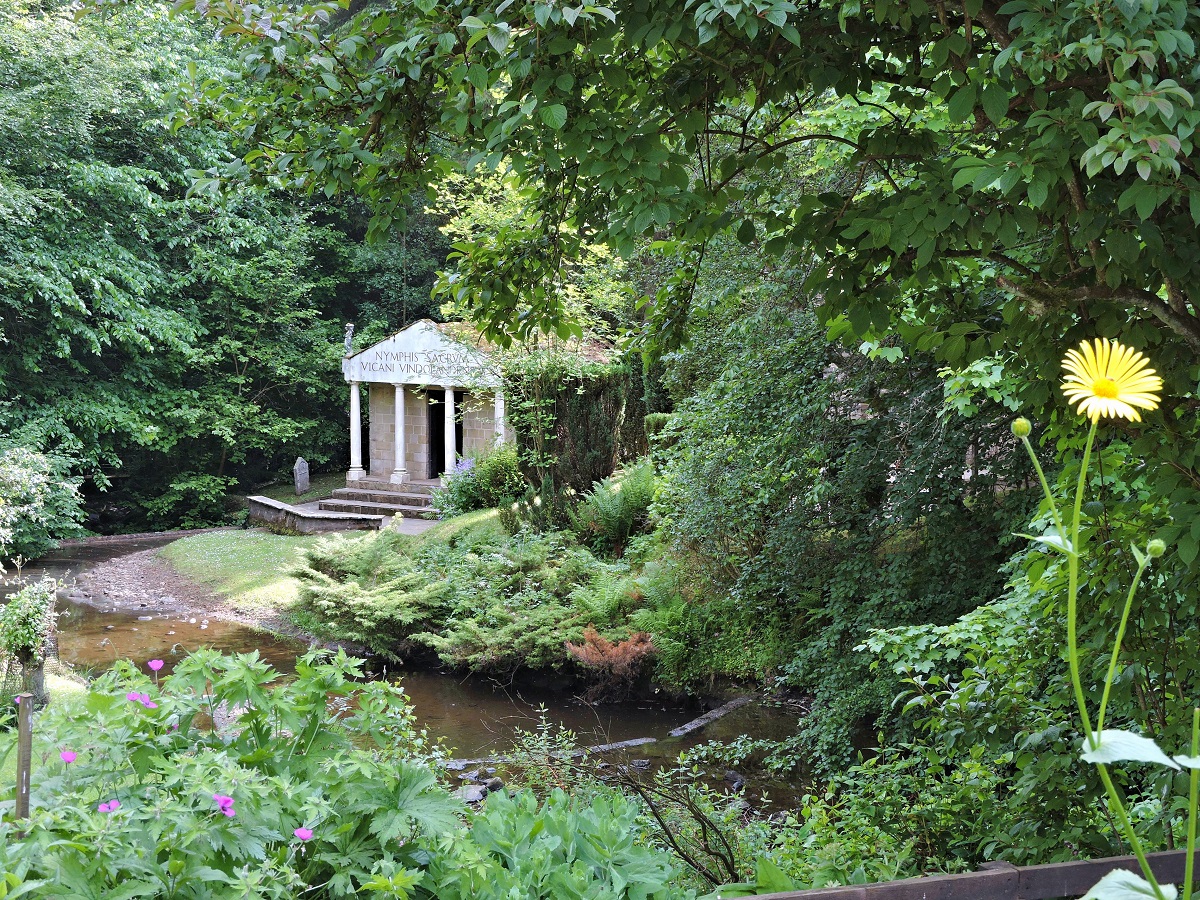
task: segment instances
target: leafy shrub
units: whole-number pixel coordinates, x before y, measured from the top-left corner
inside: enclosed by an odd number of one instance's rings
[[[674,871],[669,855],[646,844],[644,829],[638,826],[638,806],[613,791],[579,801],[556,788],[542,804],[529,791],[510,798],[502,794],[491,794],[482,813],[473,821],[470,845],[460,845],[455,856],[435,856],[430,865],[430,887],[438,900],[500,900],[513,897],[550,898],[588,897],[597,900],[680,900],[693,895],[671,887]]]
[[[649,458],[642,461],[620,473],[597,482],[570,514],[573,529],[580,540],[599,552],[620,555],[631,535],[648,528],[650,521],[650,509],[655,493],[655,473]]]
[[[516,446],[510,443],[502,445],[482,454],[476,458],[475,472],[483,502],[488,507],[500,507],[523,495],[527,485],[520,471]]]
[[[1001,769],[1003,803],[984,807],[967,823],[986,855],[1023,865],[1064,860],[1081,854],[1096,857],[1126,853],[1113,830],[1094,813],[1104,792],[1097,773],[1060,748],[1079,746],[1084,734],[1072,724],[1075,702],[1063,650],[1066,632],[1062,597],[1067,588],[1068,564],[1055,554],[1026,549],[1005,568],[1010,580],[1003,596],[944,625],[916,625],[872,633],[866,643],[881,668],[904,678],[905,712],[921,732],[930,752],[954,763],[981,746],[994,759],[1007,761]],[[1191,709],[1200,686],[1200,662],[1194,650],[1200,638],[1197,604],[1188,567],[1166,559],[1148,575],[1121,652],[1122,673],[1110,692],[1108,720],[1117,728],[1127,722],[1167,743],[1183,745],[1190,739]],[[1106,549],[1080,565],[1084,615],[1079,628],[1083,645],[1100,648],[1115,630],[1123,609],[1109,587],[1128,583],[1127,559],[1114,550],[1138,541],[1149,523],[1164,521],[1164,502],[1151,494],[1140,458],[1124,441],[1116,440],[1099,449],[1105,475],[1091,474],[1091,490],[1104,500],[1086,506],[1080,541],[1101,543]],[[1138,805],[1142,837],[1151,848],[1171,846],[1170,828],[1179,811],[1159,801],[1170,785],[1155,768],[1120,775],[1127,795],[1152,802]],[[1098,702],[1110,656],[1096,650],[1082,657],[1088,702]],[[1073,486],[1079,474],[1077,460],[1071,458],[1056,480],[1060,489]],[[1047,507],[1033,529],[1040,534],[1050,523]],[[1131,498],[1115,504],[1105,497],[1108,492]]]
[[[475,470],[475,460],[471,458],[461,458],[455,464],[454,469],[445,476],[443,484],[433,488],[431,492],[432,506],[437,508],[439,518],[446,518],[483,508],[484,504]]]
[[[597,699],[602,696],[609,699],[626,694],[630,691],[655,651],[650,635],[644,632],[635,632],[626,639],[614,642],[603,637],[593,627],[589,626],[583,631],[583,642],[579,644],[566,643],[566,648],[571,657],[595,674],[598,679],[587,699]]]
[[[518,468],[516,447],[507,443],[473,458],[460,459],[444,485],[433,489],[433,505],[438,509],[441,519],[480,509],[507,506],[523,495],[526,485]]]
[[[232,508],[228,498],[236,493],[237,479],[233,477],[197,472],[185,472],[175,476],[165,485],[158,485],[153,494],[139,494],[139,501],[147,516],[147,523],[155,528],[199,528],[217,524],[232,523],[243,514],[243,507],[240,502]]]
[[[203,650],[180,662],[173,673],[156,684],[124,662],[98,680],[82,702],[51,708],[36,729],[35,767],[29,820],[0,825],[0,868],[8,896],[162,896],[224,900],[239,898],[341,898],[367,894],[423,900],[590,897],[600,900],[649,900],[692,896],[670,887],[673,871],[669,855],[649,844],[637,822],[638,807],[611,791],[575,800],[558,790],[542,803],[531,793],[490,795],[485,808],[473,816],[436,782],[442,755],[417,729],[402,688],[381,682],[362,682],[359,663],[342,655],[325,662],[310,654],[299,660],[295,679],[274,683],[277,675],[255,655],[225,657]],[[15,737],[0,738],[0,760],[14,751]]]
[[[508,420],[515,433],[521,468],[527,482],[537,486],[540,494],[558,498],[569,489],[579,494],[612,473],[622,452],[620,444],[627,407],[635,399],[635,377],[628,361],[595,362],[573,353],[538,352],[509,359],[504,372],[504,388],[508,401]]]
[[[54,629],[57,582],[46,578],[22,588],[9,598],[7,603],[0,611],[0,649],[6,657],[18,661],[21,667],[22,691],[32,691],[38,704],[45,701],[43,665],[48,643]]]
[[[574,492],[569,489],[561,494],[555,494],[548,483],[543,483],[540,488],[528,487],[524,495],[507,506],[500,507],[500,521],[509,534],[514,535],[526,530],[541,532],[555,530],[562,522],[569,521],[569,505]]]
[[[644,599],[636,578],[631,571],[619,566],[606,566],[596,572],[593,578],[575,588],[570,594],[570,598],[582,619],[590,624],[602,627],[623,625],[634,610],[640,607]]]
[[[84,517],[77,479],[68,478],[68,463],[23,446],[0,444],[0,563],[19,556],[28,559],[36,558],[57,545],[57,539],[83,534],[79,524]]]
[[[896,365],[828,343],[826,327],[810,312],[767,304],[738,310],[724,331],[707,327],[685,352],[672,359],[667,381],[677,393],[675,443],[657,447],[661,476],[654,509],[690,575],[707,581],[710,590],[697,599],[652,605],[654,620],[633,623],[654,635],[661,664],[697,681],[705,669],[762,678],[774,673],[818,701],[803,724],[815,762],[823,772],[842,770],[850,761],[856,741],[896,719],[890,703],[900,684],[892,672],[870,670],[870,656],[853,652],[872,628],[947,622],[998,595],[1004,586],[998,569],[1016,547],[1010,535],[1031,501],[1008,432],[1009,412],[996,402],[985,403],[971,419],[949,421],[941,414],[944,390],[934,365],[918,357]]]
[[[160,895],[184,898],[291,897],[317,887],[324,898],[350,897],[381,874],[405,873],[412,883],[421,879],[425,857],[421,843],[458,829],[461,806],[439,787],[431,764],[438,757],[416,730],[402,689],[381,682],[361,683],[360,664],[341,655],[326,663],[309,654],[298,662],[295,678],[268,687],[277,675],[255,655],[224,657],[202,650],[182,662],[158,685],[123,663],[97,681],[83,703],[51,707],[37,730],[43,764],[34,771],[30,819],[19,826],[26,835],[17,841],[9,824],[0,829],[0,866],[32,891],[53,883],[53,893],[73,896]],[[230,710],[239,710],[235,725],[221,724]],[[3,739],[3,753],[12,753],[15,739]]]
[[[602,562],[561,532],[504,534],[495,513],[475,513],[448,521],[421,536],[409,537],[386,531],[362,537],[325,539],[304,552],[302,559],[299,595],[305,624],[331,636],[365,643],[372,651],[395,659],[430,650],[448,664],[484,672],[509,673],[521,668],[560,668],[570,661],[563,641],[580,639],[589,607],[589,587],[595,583],[604,585],[628,571],[625,566]]]
[[[653,439],[663,432],[672,417],[671,413],[659,412],[647,414],[644,418],[644,426],[648,438]]]
[[[710,582],[708,572],[694,561],[682,556],[668,556],[646,564],[636,582],[645,604],[630,615],[628,627],[650,633],[658,651],[656,673],[671,683],[699,688],[719,677],[766,680],[779,674],[790,661],[803,634],[804,611],[780,602],[747,602],[743,598],[723,592]]]

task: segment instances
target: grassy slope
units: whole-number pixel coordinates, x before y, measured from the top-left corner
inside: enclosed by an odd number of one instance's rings
[[[186,537],[164,547],[159,553],[176,571],[193,582],[206,586],[241,606],[251,608],[284,610],[296,601],[296,581],[288,573],[296,560],[297,551],[317,541],[317,536],[282,536],[267,532],[238,530],[214,532]]]
[[[461,536],[475,532],[494,532],[496,540],[503,540],[505,533],[500,523],[498,511],[494,509],[488,509],[463,514],[437,523],[434,527],[423,533],[412,537],[412,547],[417,548],[434,543],[452,543]]]
[[[344,472],[314,475],[311,480],[309,490],[300,496],[296,495],[294,485],[290,483],[283,483],[271,485],[254,493],[287,503],[302,503],[331,497],[333,489],[346,487],[346,476]]]

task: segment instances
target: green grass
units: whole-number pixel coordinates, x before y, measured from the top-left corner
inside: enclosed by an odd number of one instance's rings
[[[412,546],[420,547],[435,543],[453,544],[460,538],[489,535],[498,543],[503,541],[505,534],[503,527],[500,523],[498,509],[486,509],[463,514],[438,522],[435,526],[420,534],[412,537]]]
[[[295,602],[297,582],[287,573],[296,561],[297,552],[313,543],[318,536],[282,536],[267,532],[235,530],[215,532],[186,537],[163,547],[158,554],[178,572],[195,583],[206,586],[245,607],[285,610]]]
[[[294,485],[289,482],[272,485],[254,493],[282,502],[294,504],[307,502],[330,497],[334,489],[346,487],[346,476],[344,472],[313,475],[310,482],[310,489],[302,495],[296,495]]]
[[[76,677],[66,677],[47,670],[45,678],[45,687],[51,704],[64,704],[81,702],[87,697],[88,686]],[[7,787],[16,781],[16,752],[15,748],[5,757],[0,765],[0,783]],[[41,762],[40,751],[47,751],[39,742],[38,719],[39,714],[35,713],[34,722],[34,768]]]

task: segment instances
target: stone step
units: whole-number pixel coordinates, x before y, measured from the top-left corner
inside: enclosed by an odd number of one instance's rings
[[[332,500],[419,506],[428,506],[432,497],[426,493],[422,493],[403,491],[383,491],[340,488],[332,492]]]
[[[346,489],[353,490],[379,492],[400,492],[416,494],[430,494],[433,488],[438,486],[438,482],[428,480],[422,481],[411,481],[400,484],[396,484],[384,479],[366,478],[348,482]]]
[[[320,500],[319,509],[323,511],[347,513],[362,515],[387,516],[398,515],[408,518],[422,518],[428,513],[434,513],[438,511],[428,506],[419,506],[407,504],[369,502],[365,501],[340,500]]]
[[[334,511],[314,511],[309,508],[299,508],[262,496],[251,496],[247,498],[250,523],[265,525],[270,528],[283,528],[293,533],[307,534],[358,529],[378,529],[386,525],[386,517],[381,515],[358,515]]]

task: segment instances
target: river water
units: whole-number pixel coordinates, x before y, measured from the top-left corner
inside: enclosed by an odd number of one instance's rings
[[[633,756],[662,759],[703,740],[730,740],[746,732],[762,738],[781,738],[795,732],[796,713],[751,703],[683,739],[669,739],[666,733],[701,714],[703,709],[672,703],[639,702],[590,706],[567,694],[544,689],[507,685],[483,678],[402,669],[375,673],[401,677],[420,726],[427,728],[431,736],[442,737],[458,757],[476,758],[504,752],[519,732],[533,730],[543,714],[549,722],[575,732],[580,745],[587,746],[651,737],[659,741],[634,750]],[[72,599],[74,579],[91,565],[127,554],[164,545],[177,537],[167,535],[150,538],[99,542],[65,546],[22,570],[29,580],[48,575],[64,583],[59,593],[59,660],[88,673],[107,669],[116,659],[127,658],[140,665],[155,657],[165,660],[168,672],[174,661],[195,648],[211,647],[227,653],[258,651],[261,657],[282,673],[294,671],[294,659],[308,647],[299,641],[278,637],[227,621],[205,617],[203,610],[184,614],[109,610]]]

